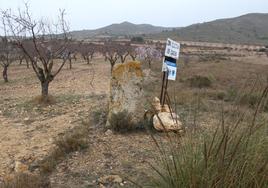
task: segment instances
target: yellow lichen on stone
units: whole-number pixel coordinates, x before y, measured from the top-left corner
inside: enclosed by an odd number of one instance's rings
[[[113,72],[112,73],[112,77],[117,79],[124,78],[126,76],[125,73],[128,73],[127,77],[131,76],[129,74],[135,73],[137,77],[143,77],[141,66],[141,63],[137,61],[132,61],[125,63],[121,64],[117,64],[114,68]]]
[[[141,63],[136,61],[132,61],[125,63],[121,64],[117,64],[114,68],[112,74],[112,78],[110,84],[110,92],[109,111],[106,126],[110,127],[110,120],[113,114],[115,114],[126,111],[130,114],[132,118],[133,124],[138,124],[143,118],[144,113],[141,109],[144,103],[142,99],[144,95],[142,86],[143,84],[143,75],[141,67]]]

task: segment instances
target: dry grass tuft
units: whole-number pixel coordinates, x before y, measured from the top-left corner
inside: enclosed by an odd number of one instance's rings
[[[152,187],[212,187],[210,188],[227,187],[235,188],[238,187],[267,187],[268,172],[268,160],[267,155],[268,141],[267,132],[268,128],[267,119],[262,113],[268,98],[268,85],[261,90],[258,95],[252,99],[247,97],[242,104],[249,104],[252,109],[243,110],[243,105],[234,107],[232,112],[235,116],[226,117],[224,110],[218,119],[218,123],[216,123],[208,129],[197,129],[188,130],[187,134],[183,137],[172,138],[168,136],[169,143],[164,143],[152,137],[159,151],[159,159],[155,161],[158,164],[152,167],[156,174]],[[242,97],[237,99],[239,105],[240,99],[247,95],[243,94]]]
[[[51,151],[50,155],[49,155],[44,159],[41,161],[39,165],[42,173],[45,174],[51,173],[54,169],[58,162],[62,160],[68,154],[75,151],[79,151],[84,149],[88,147],[88,142],[87,137],[89,133],[88,127],[84,126],[80,127],[76,127],[73,129],[69,131],[59,138],[57,139],[55,143],[56,145],[55,149]]]
[[[56,101],[54,97],[50,95],[46,96],[40,96],[42,95],[35,97],[31,102],[34,104],[47,105],[51,105],[56,103]]]
[[[110,119],[109,120],[110,125],[112,130],[116,132],[123,133],[125,133],[133,130],[135,127],[132,122],[131,114],[130,114],[125,110],[126,111],[115,113],[117,114],[112,114]]]
[[[207,88],[211,86],[212,85],[212,81],[207,77],[206,76],[194,75],[194,76],[186,80],[189,82],[190,87],[201,88]]]
[[[0,184],[0,188],[48,188],[50,187],[49,183],[46,179],[41,177],[41,176],[33,174],[27,173],[18,173],[13,176],[13,177],[6,181],[1,185]]]

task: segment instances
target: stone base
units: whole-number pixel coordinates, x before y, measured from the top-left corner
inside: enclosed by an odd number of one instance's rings
[[[179,116],[174,113],[173,112],[171,116],[171,113],[167,112],[161,112],[156,115],[154,115],[153,120],[153,125],[156,130],[161,131],[177,131],[182,130],[182,124],[179,120]],[[177,118],[177,122],[176,120]]]

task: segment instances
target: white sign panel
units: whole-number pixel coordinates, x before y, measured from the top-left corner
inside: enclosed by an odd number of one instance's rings
[[[165,56],[170,57],[175,59],[179,59],[180,47],[180,43],[177,43],[177,42],[170,39],[167,39],[166,47],[165,52]]]
[[[176,63],[168,62],[170,61],[165,61],[164,63],[167,69],[168,77],[169,80],[176,80],[176,76],[177,70]]]

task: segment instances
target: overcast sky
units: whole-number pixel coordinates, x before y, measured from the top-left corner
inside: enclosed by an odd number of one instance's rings
[[[70,24],[71,30],[89,29],[93,29],[105,26],[114,23],[120,23],[124,21],[128,21],[136,24],[145,23],[161,26],[176,27],[185,26],[196,23],[200,23],[210,21],[221,18],[233,17],[249,13],[268,13],[268,0],[27,0],[28,4],[30,5],[30,9],[34,17],[47,17],[51,18],[55,17],[58,13],[59,8],[67,10],[67,19]],[[0,0],[0,9],[4,10],[8,8],[16,9],[23,6],[24,0]]]

